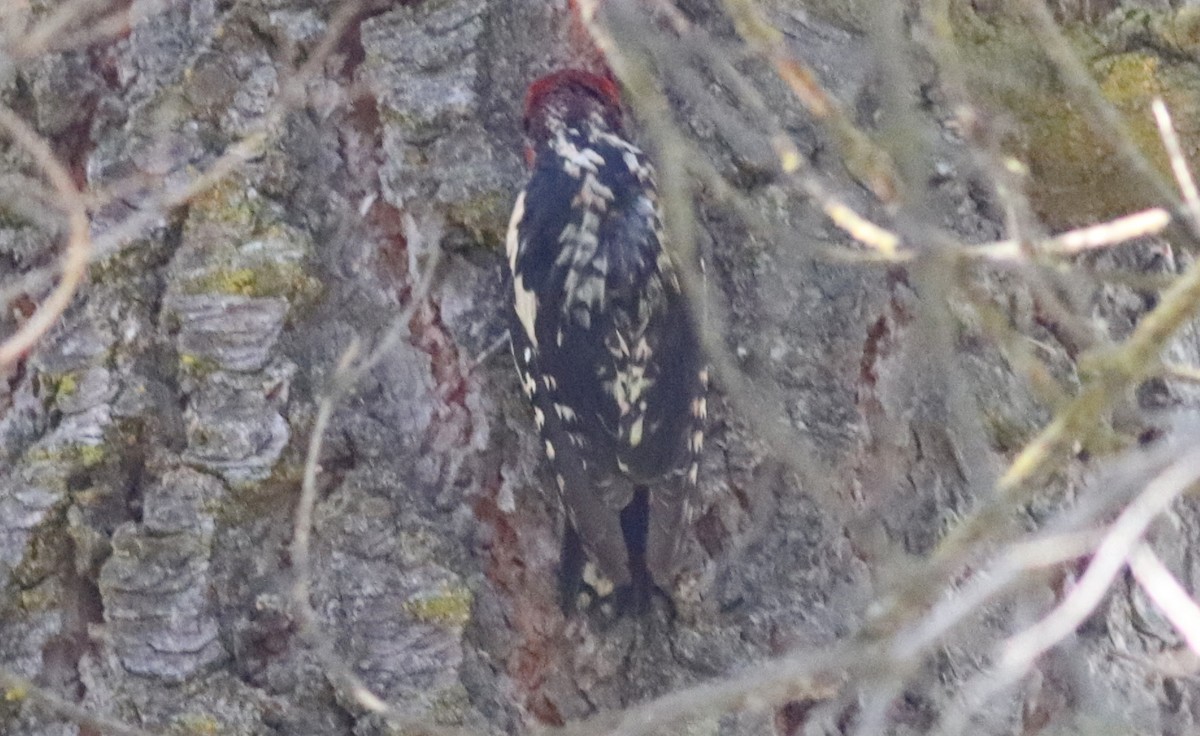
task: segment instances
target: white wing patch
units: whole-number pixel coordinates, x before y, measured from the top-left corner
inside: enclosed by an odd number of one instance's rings
[[[536,348],[538,344],[535,329],[535,322],[537,311],[537,297],[533,291],[525,287],[522,275],[518,274],[513,278],[514,300],[514,309],[531,345]]]
[[[525,215],[525,193],[523,190],[516,200],[506,235],[506,253],[511,273],[513,273],[514,309],[531,345],[536,348],[538,344],[535,329],[537,302],[536,294],[525,286],[523,278],[517,271],[517,262],[521,248],[519,226]],[[530,361],[530,356],[526,356],[526,361]]]
[[[516,263],[519,252],[519,225],[525,215],[525,193],[523,190],[518,196],[509,223],[506,238],[506,253],[510,268],[510,273],[516,273]]]

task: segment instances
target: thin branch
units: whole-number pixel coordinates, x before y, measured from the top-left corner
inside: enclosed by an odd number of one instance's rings
[[[429,252],[420,281],[412,291],[408,304],[391,322],[370,354],[359,361],[360,345],[355,340],[342,355],[331,379],[327,395],[321,399],[306,453],[300,496],[297,502],[293,527],[293,539],[290,550],[294,575],[291,598],[301,634],[318,655],[331,678],[337,682],[364,708],[383,717],[402,731],[433,736],[452,736],[463,733],[460,729],[439,726],[399,711],[378,695],[350,669],[331,644],[331,638],[322,633],[320,622],[310,602],[312,513],[316,503],[319,462],[324,437],[336,406],[347,392],[369,371],[392,352],[405,335],[408,324],[423,305],[435,280],[441,256],[437,234],[429,239],[434,241],[427,250],[418,245],[422,236],[409,217],[406,233],[409,248]]]
[[[1200,656],[1200,607],[1147,544],[1143,543],[1136,548],[1129,559],[1130,569],[1136,581],[1184,639],[1188,647],[1194,653]]]
[[[1024,188],[1024,167],[1011,166],[1012,158],[1005,153],[991,116],[981,114],[978,108],[975,92],[961,45],[963,38],[954,28],[952,4],[955,0],[930,0],[919,5],[922,24],[913,30],[925,29],[924,44],[936,62],[941,86],[955,102],[953,107],[958,128],[967,144],[966,151],[979,170],[988,181],[1005,214],[1005,235],[1014,241],[1023,242],[1033,239],[1040,230],[1040,224]]]
[[[36,58],[48,50],[55,41],[65,35],[67,28],[72,25],[86,20],[90,15],[102,10],[110,4],[110,0],[71,0],[57,6],[47,17],[25,33],[19,42],[5,52],[17,60]],[[139,3],[145,5],[164,7],[165,3],[161,5],[154,3]]]
[[[1160,234],[1171,224],[1171,216],[1167,210],[1160,208],[1150,208],[1102,223],[1068,231],[1033,244],[1033,252],[1046,256],[1069,257],[1089,251],[1120,245],[1136,239]],[[853,261],[904,263],[913,261],[920,255],[919,251],[900,247],[899,236],[862,218],[847,207],[833,201],[830,205],[839,209],[837,218],[826,208],[826,213],[841,228],[857,241],[871,249],[867,252],[839,249],[831,251],[832,257]],[[1019,262],[1029,260],[1029,245],[1013,238],[974,245],[965,244],[955,251],[956,255],[973,260],[1004,262]]]
[[[773,141],[784,173],[793,178],[807,196],[815,202],[833,223],[861,244],[872,250],[882,260],[894,261],[909,260],[917,255],[912,251],[898,252],[901,241],[899,235],[870,221],[833,195],[815,176],[802,172],[803,160],[790,140],[782,135],[776,135]]]
[[[1099,526],[1115,508],[1133,504],[1129,500],[1146,496],[1147,484],[1142,478],[1150,474],[1160,478],[1177,465],[1180,448],[1196,447],[1195,435],[1181,434],[1177,443],[1132,450],[1098,477],[1078,505],[1065,508],[1047,523],[1052,530],[1006,545],[990,563],[975,570],[960,588],[951,591],[929,610],[914,611],[908,627],[877,641],[862,633],[825,650],[798,650],[712,682],[687,687],[619,713],[607,713],[560,730],[547,729],[547,733],[581,736],[616,733],[635,734],[664,732],[670,724],[750,706],[770,707],[803,694],[786,690],[790,682],[828,683],[832,695],[834,676],[841,674],[897,678],[920,664],[920,655],[943,642],[955,630],[1005,592],[1032,581],[1030,572],[1050,568],[1090,554],[1111,534],[1113,525]],[[935,586],[939,595],[947,594],[947,588]],[[1192,453],[1200,466],[1200,453]]]
[[[31,60],[49,53],[78,49],[120,37],[143,20],[166,10],[169,4],[164,0],[135,2],[118,8],[99,18],[85,18],[84,16],[111,3],[106,0],[76,0],[59,6],[52,15],[39,23],[18,42],[14,44],[10,51],[11,56],[18,61]],[[73,30],[67,30],[70,25],[78,25]]]
[[[496,339],[482,350],[478,355],[468,362],[464,368],[464,375],[470,375],[482,365],[488,361],[507,346],[512,338],[509,332],[506,328]]]
[[[86,25],[79,30],[49,40],[40,53],[52,53],[83,49],[97,44],[115,41],[123,37],[140,21],[165,9],[166,3],[136,2],[129,5]],[[36,54],[32,54],[24,48],[21,52],[27,58],[34,58]]]
[[[981,613],[985,607],[1002,596],[1032,585],[1043,586],[1044,577],[1030,573],[1091,555],[1112,529],[1110,519],[1144,493],[1148,478],[1159,476],[1177,460],[1181,452],[1196,446],[1196,428],[1188,430],[1181,423],[1171,435],[1173,439],[1148,448],[1134,447],[1107,465],[1080,494],[1077,503],[1065,506],[1044,523],[1045,530],[1027,539],[1006,542],[987,564],[973,565],[968,577],[948,589],[930,578],[926,583],[941,595],[926,610],[915,606],[909,609],[907,628],[897,628],[884,644],[894,668],[909,667],[910,677],[919,672],[923,655],[944,644],[955,631]],[[899,697],[905,682],[894,696]]]
[[[953,596],[934,605],[910,632],[897,635],[892,645],[891,656],[896,661],[915,661],[921,653],[934,646],[971,615],[978,611],[1008,588],[1023,581],[1031,571],[1054,567],[1090,554],[1102,537],[1098,530],[1081,530],[1045,535],[1007,545],[996,560],[982,571],[978,572]]]
[[[1064,256],[1076,255],[1087,251],[1121,244],[1135,239],[1156,235],[1164,231],[1171,222],[1171,216],[1166,210],[1159,208],[1151,208],[1135,213],[1117,218],[1108,222],[1076,229],[1053,237],[1037,245],[1040,252],[1051,255]],[[1003,246],[1009,248],[1014,247],[1008,243],[998,244],[997,247]]]
[[[1035,353],[1034,347],[1046,349],[1020,330],[1012,323],[1011,316],[998,306],[991,295],[977,285],[968,283],[961,286],[959,290],[978,319],[982,331],[999,347],[1004,358],[1015,372],[1023,377],[1036,398],[1053,410],[1066,404],[1071,394],[1060,380]]]
[[[1114,149],[1122,164],[1122,170],[1131,183],[1148,191],[1157,200],[1164,203],[1174,203],[1175,195],[1159,172],[1148,161],[1136,144],[1120,114],[1105,97],[1095,80],[1075,53],[1073,45],[1058,27],[1043,0],[1018,0],[1010,4],[1014,14],[1023,21],[1055,68],[1071,99],[1087,114],[1090,127],[1104,137]],[[1172,235],[1185,239],[1194,246],[1200,242],[1192,229],[1172,227]]]
[[[278,95],[271,107],[248,131],[242,138],[232,144],[201,174],[168,190],[149,205],[96,238],[96,248],[102,254],[118,249],[126,242],[139,236],[145,228],[156,223],[168,212],[200,195],[249,162],[261,156],[275,136],[286,115],[306,103],[306,84],[317,75],[353,21],[367,8],[383,0],[350,0],[341,5],[328,21],[326,33],[306,61],[293,73],[282,78]]]
[[[1125,341],[1101,355],[1093,356],[1092,379],[1074,399],[1035,437],[1021,451],[998,482],[996,498],[965,519],[939,544],[934,557],[946,565],[970,546],[971,541],[1007,518],[1009,505],[1022,500],[1029,491],[1030,481],[1047,470],[1052,463],[1064,457],[1077,440],[1095,429],[1105,412],[1134,384],[1153,374],[1158,365],[1162,351],[1173,335],[1194,316],[1200,303],[1200,262],[1196,262],[1164,292],[1157,306],[1144,316]]]
[[[163,736],[153,732],[96,714],[51,692],[44,688],[4,670],[0,670],[0,691],[3,691],[3,699],[8,701],[27,700],[37,704],[50,712],[79,726],[107,736]]]
[[[260,156],[278,135],[281,124],[287,114],[305,103],[307,83],[320,72],[325,62],[352,23],[361,13],[379,6],[387,0],[349,0],[340,5],[328,22],[325,35],[303,65],[291,75],[286,75],[280,85],[280,91],[268,110],[250,126],[242,137],[231,144],[201,172],[185,181],[166,187],[164,191],[139,204],[137,211],[93,237],[91,260],[109,257],[159,223],[174,209],[189,202]],[[53,278],[54,269],[33,269],[19,278],[16,284],[0,288],[0,302],[6,301],[21,291],[39,289]],[[105,196],[95,196],[96,201],[103,201]]]
[[[90,235],[88,214],[82,194],[66,168],[54,153],[48,142],[8,107],[0,106],[0,125],[18,145],[30,154],[58,195],[59,203],[67,217],[67,243],[60,266],[61,277],[58,285],[37,310],[16,332],[0,343],[0,370],[14,363],[45,334],[70,304],[80,283],[84,279],[93,245]]]
[[[634,106],[644,119],[645,129],[654,146],[658,171],[659,197],[663,210],[666,242],[692,310],[704,352],[731,403],[741,416],[760,418],[759,434],[782,463],[798,477],[801,485],[841,521],[848,518],[849,510],[844,499],[830,487],[831,472],[808,438],[788,428],[790,420],[764,387],[751,384],[725,344],[726,307],[711,297],[696,263],[696,224],[686,154],[688,147],[674,122],[667,99],[657,87],[649,63],[642,55],[629,51],[633,40],[646,31],[637,3],[579,0],[582,20],[626,90]],[[630,47],[615,43],[614,34],[620,33]]]
[[[869,137],[855,126],[838,101],[822,87],[814,70],[790,53],[783,34],[761,15],[751,0],[723,0],[740,36],[775,69],[776,73],[792,90],[796,97],[833,137],[839,148],[847,169],[883,203],[894,204],[898,189],[898,178],[889,154],[873,143]]]
[[[681,689],[651,701],[600,715],[556,729],[543,729],[541,733],[559,736],[634,736],[669,733],[672,726],[735,710],[763,708],[788,700],[827,700],[836,696],[843,687],[840,673],[847,669],[871,667],[878,664],[877,653],[862,647],[835,645],[830,648],[795,652],[787,657],[764,663],[720,681]]]
[[[1161,368],[1160,375],[1164,378],[1178,380],[1196,384],[1200,384],[1200,368],[1194,366],[1171,363],[1166,363]]]
[[[1152,523],[1179,497],[1200,480],[1200,452],[1193,450],[1158,474],[1147,484],[1141,494],[1122,511],[1109,529],[1084,573],[1076,584],[1053,610],[1038,622],[1001,643],[993,668],[970,681],[965,688],[962,707],[948,713],[937,731],[941,735],[959,733],[969,720],[970,714],[1025,675],[1040,656],[1074,632],[1099,604]]]
[[[1197,191],[1197,187],[1170,116],[1168,109],[1161,98],[1156,97],[1152,102],[1152,109],[1162,142],[1166,151],[1187,212],[1192,221],[1193,228],[1200,228],[1200,195]]]

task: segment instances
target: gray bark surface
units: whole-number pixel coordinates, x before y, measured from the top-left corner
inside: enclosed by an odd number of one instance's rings
[[[324,440],[313,525],[310,598],[323,636],[348,669],[406,717],[477,733],[519,733],[597,715],[743,670],[793,650],[835,644],[870,623],[870,604],[990,490],[1015,449],[1051,417],[999,350],[966,320],[943,331],[922,328],[920,294],[938,290],[903,269],[816,259],[817,248],[846,242],[818,210],[765,175],[772,153],[756,139],[731,136],[713,111],[681,106],[681,123],[786,241],[749,231],[709,192],[697,204],[711,288],[729,308],[728,347],[753,385],[782,400],[775,416],[740,416],[717,388],[701,481],[704,512],[687,539],[675,619],[564,617],[555,600],[555,575],[562,521],[532,422],[506,351],[488,352],[504,332],[503,230],[522,177],[520,118],[524,87],[543,72],[589,61],[564,3],[539,0],[430,0],[364,11],[306,86],[309,104],[280,118],[262,155],[97,261],[67,313],[20,365],[0,374],[0,666],[89,709],[157,733],[333,735],[398,733],[354,698],[303,638],[288,599],[294,573],[289,547],[309,434],[343,352],[356,342],[369,351],[418,292],[436,249],[441,254],[428,302],[398,327],[402,337],[338,404]],[[116,40],[0,69],[0,97],[34,124],[89,187],[136,184],[95,214],[94,233],[129,216],[157,188],[187,179],[268,114],[289,74],[319,43],[336,3],[171,1]],[[1037,733],[1048,724],[1119,733],[1187,733],[1195,728],[1198,687],[1189,667],[1146,666],[1181,648],[1181,638],[1135,587],[1121,581],[1064,652],[1051,652],[1031,676],[980,712],[981,733]],[[790,44],[860,122],[872,127],[888,96],[872,48],[842,13],[771,1],[763,4]],[[1034,579],[1021,605],[999,603],[919,667],[931,683],[890,706],[893,733],[924,733],[980,662],[981,645],[1018,630],[1052,605],[1069,575]],[[1001,238],[1003,214],[979,192],[964,143],[948,133],[922,141],[933,157],[923,214],[973,243]],[[690,733],[843,733],[862,706],[850,689],[833,698],[785,697],[693,721]],[[828,138],[759,62],[740,60],[814,167],[834,178],[860,212],[880,210],[842,168]],[[0,198],[0,268],[17,275],[53,263],[62,232],[57,220],[11,215]],[[1036,317],[1026,285],[999,272],[985,286],[1070,381],[1074,356]],[[1198,511],[1186,500],[1154,531],[1154,547],[1190,591],[1197,585]],[[1131,288],[1106,284],[1074,297],[1117,338],[1151,305]],[[0,698],[0,733],[33,736],[95,733],[18,697]],[[804,484],[763,437],[765,428],[807,441],[828,472]],[[1105,473],[1083,459],[1059,480],[1066,493],[1031,505],[1019,524],[1033,525]],[[38,175],[11,147],[0,151],[4,199],[37,198],[14,183]],[[678,4],[731,51],[735,32],[713,2]],[[1174,406],[1195,397],[1161,384],[1143,387],[1139,407]],[[1113,255],[1147,273],[1169,269],[1150,246]],[[920,114],[931,131],[944,131],[945,101],[934,91]],[[1178,362],[1200,360],[1192,332],[1171,347]],[[832,495],[856,513],[848,524],[818,500]],[[14,314],[2,314],[0,336],[16,326]],[[933,71],[916,63],[911,73],[924,83]]]

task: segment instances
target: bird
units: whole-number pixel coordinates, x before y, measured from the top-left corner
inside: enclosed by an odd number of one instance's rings
[[[522,387],[528,398],[566,519],[559,570],[559,597],[565,611],[611,600],[620,611],[646,612],[655,593],[665,594],[668,605],[680,545],[693,518],[707,411],[707,373],[692,312],[665,242],[655,171],[646,154],[627,137],[619,89],[609,76],[578,69],[562,69],[535,80],[527,89],[523,120],[529,178],[515,202],[506,237],[507,272],[511,283],[509,318],[512,352]]]

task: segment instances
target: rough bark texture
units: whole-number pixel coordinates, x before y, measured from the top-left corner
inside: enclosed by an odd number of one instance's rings
[[[730,347],[751,379],[787,400],[777,417],[737,417],[718,396],[701,481],[706,510],[693,530],[676,620],[565,618],[556,605],[554,580],[561,521],[528,412],[506,353],[485,354],[503,333],[502,233],[521,178],[520,100],[529,79],[589,57],[563,0],[428,0],[365,11],[307,86],[310,104],[285,116],[264,154],[98,263],[65,317],[0,383],[0,665],[98,712],[163,733],[366,735],[388,729],[331,681],[325,667],[298,637],[288,603],[293,512],[316,406],[351,341],[372,344],[414,295],[434,247],[443,249],[439,277],[394,348],[338,406],[325,440],[314,523],[311,599],[325,634],[348,666],[397,709],[429,722],[500,734],[565,723],[742,669],[792,649],[835,642],[863,626],[869,602],[909,562],[874,552],[888,547],[921,556],[991,486],[1010,453],[1050,416],[999,350],[965,323],[944,332],[916,329],[924,291],[904,270],[815,260],[815,245],[844,242],[815,207],[771,182],[756,163],[771,153],[725,137],[703,110],[681,109],[680,119],[761,213],[796,242],[766,242],[713,201],[699,203],[712,286],[731,309]],[[81,182],[97,188],[143,173],[162,187],[203,167],[269,109],[285,77],[320,41],[334,2],[190,0],[137,21],[120,40],[0,68],[0,96],[51,140]],[[1198,683],[1144,663],[1180,645],[1176,634],[1132,588],[1119,586],[1065,656],[1050,655],[1020,689],[992,702],[988,732],[1036,733],[1047,726],[1106,722],[1117,732],[1184,733],[1195,729]],[[774,2],[764,4],[792,47],[865,126],[874,127],[886,93],[852,4]],[[976,185],[964,145],[947,133],[921,142],[932,154],[925,215],[974,242],[1000,237],[1002,216]],[[943,683],[892,704],[895,733],[924,732],[956,685],[979,665],[977,640],[993,640],[1034,614],[1000,608],[952,641],[928,667]],[[857,707],[850,691],[828,702],[745,709],[693,725],[698,734],[816,733],[849,729]],[[820,480],[864,521],[845,529],[770,451],[755,428],[766,421],[806,436],[833,472]],[[745,64],[813,166],[842,182],[854,205],[870,212],[869,197],[849,180],[825,136],[767,69]],[[58,221],[10,215],[0,200],[0,269],[5,277],[54,262]],[[1026,288],[997,274],[985,286],[1072,381],[1070,342],[1039,320]],[[1200,514],[1186,502],[1157,533],[1156,547],[1190,590],[1199,583]],[[1139,291],[1111,284],[1073,295],[1119,337],[1150,304]],[[90,733],[16,697],[0,700],[0,732],[31,735]],[[679,2],[686,13],[733,50],[735,33],[714,2]],[[37,173],[11,149],[0,149],[8,201],[38,197],[13,183]],[[919,114],[937,132],[947,113],[927,66],[913,65],[929,96]],[[143,191],[118,195],[94,217],[97,231],[129,214]],[[1118,256],[1147,272],[1169,267],[1148,248]],[[1143,389],[1142,406],[1190,399],[1160,385]],[[1053,575],[1035,584],[1044,610],[1065,584]],[[0,317],[4,333],[15,325],[24,303],[16,295]],[[1092,470],[1083,462],[1058,482],[1074,490]],[[1200,358],[1195,336],[1175,344],[1179,360]]]

